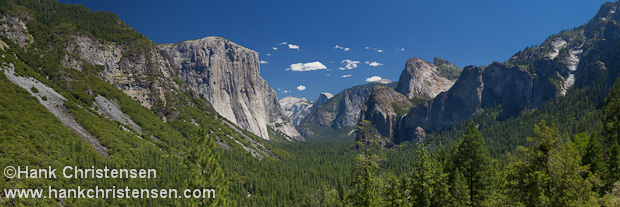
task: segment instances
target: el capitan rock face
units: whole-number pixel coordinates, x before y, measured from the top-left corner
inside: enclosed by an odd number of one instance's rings
[[[268,125],[294,139],[303,139],[283,113],[275,92],[260,75],[258,53],[220,37],[207,37],[202,39],[186,41],[176,44],[167,44],[159,45],[160,52],[169,57],[173,67],[179,71],[180,78],[187,83],[202,96],[210,102],[218,113],[243,128],[269,140]]]

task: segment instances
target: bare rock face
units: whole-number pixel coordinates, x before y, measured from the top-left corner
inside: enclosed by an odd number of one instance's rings
[[[413,104],[408,98],[389,87],[382,85],[375,85],[367,102],[362,106],[360,120],[369,120],[371,123],[381,136],[391,138],[386,143],[389,147],[395,144],[402,142],[401,137],[402,137],[400,127],[401,121],[405,114],[400,114],[404,111],[409,111]]]
[[[291,121],[295,126],[299,125],[305,116],[309,114],[314,101],[310,101],[305,98],[301,98],[290,96],[284,98],[279,101],[285,115],[289,117]]]
[[[435,64],[431,63],[419,58],[412,58],[407,61],[405,69],[401,73],[396,90],[397,91],[403,94],[410,99],[420,96],[428,98],[433,98],[443,91],[446,91],[451,88],[461,70],[453,64],[439,58],[435,58]]]
[[[80,34],[76,34],[71,36],[67,44],[67,54],[62,66],[83,70],[82,60],[94,65],[101,65],[105,67],[100,73],[101,77],[117,87],[149,109],[158,104],[167,106],[165,92],[174,92],[173,89],[188,90],[208,100],[217,112],[242,128],[256,134],[265,139],[269,139],[267,126],[271,126],[274,130],[279,131],[293,139],[301,139],[300,135],[282,112],[275,91],[267,85],[260,75],[257,53],[222,38],[212,37],[175,44],[164,44],[140,54],[125,56],[127,49],[122,45],[103,41],[98,41],[88,36]],[[183,80],[188,85],[180,86],[173,79]]]
[[[322,104],[326,102],[334,96],[332,94],[327,92],[324,92],[320,94],[318,99],[313,103],[312,108],[315,108]]]
[[[260,75],[260,71],[258,53],[220,37],[208,37],[201,39],[182,42],[178,44],[169,44],[159,45],[161,53],[170,58],[171,64],[179,73],[179,77],[210,102],[217,112],[234,123],[247,130],[254,133],[263,138],[269,139],[268,130],[268,125],[294,139],[302,139],[287,117],[283,113],[275,92]]]
[[[344,127],[354,126],[358,123],[362,107],[369,97],[372,90],[372,87],[379,83],[368,83],[370,84],[356,86],[342,91],[331,98],[329,93],[322,93],[314,104],[310,112],[302,121],[298,127],[298,130],[302,136],[307,137],[313,135],[318,131],[322,131],[326,127],[330,127],[333,129],[338,130]]]
[[[33,37],[28,32],[28,28],[26,27],[28,16],[26,15],[21,15],[13,16],[8,14],[0,15],[0,35],[4,36],[16,43],[19,47],[24,47],[28,44],[33,42]]]
[[[167,103],[163,93],[179,87],[172,80],[173,70],[163,56],[157,51],[153,49],[141,54],[135,54],[128,56],[123,55],[127,50],[125,46],[110,42],[97,40],[86,35],[77,33],[70,36],[67,44],[65,57],[61,64],[65,67],[72,68],[79,70],[83,70],[83,61],[93,65],[104,66],[103,70],[99,72],[99,76],[111,84],[122,90],[128,95],[145,107],[151,109],[152,106],[158,102]]]

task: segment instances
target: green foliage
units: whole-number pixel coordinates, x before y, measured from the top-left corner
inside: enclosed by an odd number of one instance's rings
[[[474,122],[470,122],[461,140],[459,140],[453,153],[452,164],[454,169],[459,169],[465,178],[469,191],[468,201],[469,205],[480,206],[488,194],[488,189],[489,183],[488,179],[490,175],[490,159],[488,150],[486,149],[486,145],[482,136],[478,130]]]
[[[359,135],[360,139],[356,141],[358,147],[362,148],[362,153],[355,160],[352,170],[353,178],[350,185],[354,188],[353,193],[349,195],[348,202],[353,206],[382,206],[383,200],[379,187],[377,174],[380,167],[380,163],[383,160],[381,156],[374,151],[376,151],[374,147],[378,144],[376,137],[371,136],[371,123],[365,119],[357,127],[356,131]]]
[[[605,145],[610,145],[614,142],[620,142],[620,81],[616,80],[615,84],[612,87],[609,92],[607,97],[604,102],[605,104],[603,108],[603,135],[607,138],[603,141],[607,144]]]
[[[578,152],[581,158],[582,157],[585,155],[587,147],[590,142],[590,139],[586,133],[582,132],[574,136],[574,142],[573,140],[574,146],[574,147]]]
[[[586,167],[579,165],[578,154],[571,143],[561,144],[557,143],[558,139],[557,130],[547,126],[545,121],[541,121],[540,124],[534,126],[535,136],[526,139],[534,144],[528,148],[520,147],[519,149],[522,153],[520,159],[514,160],[507,166],[507,171],[506,192],[512,205],[539,206],[580,206],[592,202],[596,196],[596,193],[592,191],[593,185],[599,183],[598,178],[590,173]]]
[[[460,75],[462,71],[462,70],[456,67],[452,67],[447,65],[441,65],[437,67],[437,71],[438,71],[440,76],[447,78],[451,80],[457,80]]]
[[[441,162],[440,162],[435,158],[431,156],[425,148],[423,144],[420,144],[417,154],[417,158],[414,163],[414,169],[411,173],[411,186],[410,191],[413,198],[413,206],[445,206],[450,203],[450,195],[448,181],[448,174],[444,172],[444,168]]]
[[[217,194],[214,193],[215,199],[209,198],[201,198],[197,199],[197,203],[201,206],[232,206],[231,200],[224,196],[228,196],[226,178],[219,164],[220,159],[219,148],[211,137],[211,131],[203,124],[202,124],[196,138],[193,139],[191,147],[184,162],[190,174],[186,181],[188,189],[215,189]]]
[[[607,171],[603,157],[603,149],[602,145],[599,140],[598,135],[594,135],[590,140],[586,149],[586,153],[583,157],[582,164],[584,165],[588,165],[591,172],[598,175],[605,175]]]

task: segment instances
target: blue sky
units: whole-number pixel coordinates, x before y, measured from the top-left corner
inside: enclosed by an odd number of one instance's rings
[[[529,45],[535,45],[545,40],[549,35],[584,24],[596,14],[604,0],[523,0],[519,1],[477,0],[424,1],[414,0],[391,1],[367,0],[346,1],[334,0],[316,0],[310,1],[288,0],[267,1],[247,0],[206,1],[116,0],[87,1],[81,0],[60,0],[65,3],[83,4],[93,10],[104,10],[118,14],[125,22],[157,43],[169,43],[211,36],[220,36],[259,52],[260,59],[268,63],[261,64],[261,74],[281,98],[291,95],[315,100],[320,92],[337,93],[343,89],[366,83],[366,78],[377,76],[396,82],[408,58],[417,57],[432,61],[433,57],[441,57],[461,67],[469,65],[487,65],[494,61],[505,61],[515,53]]]

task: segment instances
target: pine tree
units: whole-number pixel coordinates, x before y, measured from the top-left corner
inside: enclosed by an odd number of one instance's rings
[[[608,186],[620,180],[620,144],[617,143],[619,142],[614,142],[614,143],[609,151],[608,166],[609,167],[608,172],[608,176],[607,180]]]
[[[198,198],[195,203],[191,203],[192,205],[203,206],[229,206],[233,205],[232,201],[227,198],[228,194],[228,189],[227,182],[222,169],[219,164],[220,156],[219,150],[210,134],[210,130],[206,128],[205,124],[201,124],[200,128],[196,136],[193,137],[191,148],[184,162],[191,175],[186,181],[188,188],[186,189],[214,189],[216,193],[214,198]]]
[[[522,153],[519,159],[514,160],[506,167],[507,171],[505,191],[512,205],[539,206],[580,206],[587,205],[597,195],[592,191],[593,183],[598,184],[601,182],[596,176],[591,174],[586,167],[579,164],[578,153],[573,147],[572,142],[558,147],[556,143],[558,139],[557,130],[547,126],[544,120],[534,127],[535,137],[528,137],[526,141],[533,142],[531,146],[526,148],[519,146],[519,149]]]
[[[404,205],[403,204],[403,192],[401,192],[401,185],[400,181],[396,176],[392,175],[391,175],[388,180],[388,185],[385,194],[385,202],[386,206],[395,207]]]
[[[469,123],[469,124],[463,136],[462,140],[460,140],[455,150],[453,161],[453,166],[461,171],[466,180],[467,185],[469,188],[469,194],[468,199],[471,206],[480,206],[481,204],[486,198],[488,194],[487,190],[488,188],[488,179],[491,174],[490,171],[490,160],[488,151],[484,140],[473,121]]]
[[[598,136],[594,135],[589,141],[583,159],[583,165],[589,165],[590,169],[591,172],[595,174],[601,175],[601,176],[606,174],[606,168],[605,163],[603,159],[603,148],[598,138]]]
[[[576,135],[575,134],[574,141],[574,146],[575,148],[578,152],[581,158],[583,158],[586,152],[590,139],[587,135],[587,134],[583,132]]]
[[[379,163],[383,160],[378,154],[374,153],[373,146],[377,144],[377,138],[373,137],[370,132],[372,130],[370,121],[363,120],[358,126],[356,130],[359,140],[356,140],[357,145],[362,149],[362,153],[356,159],[352,169],[353,179],[350,185],[354,187],[354,193],[348,196],[348,200],[352,206],[382,206],[382,197],[379,188],[377,175],[379,168]]]
[[[611,146],[615,142],[620,142],[620,82],[618,78],[610,90],[608,96],[605,100],[605,104],[603,108],[603,134],[605,138],[605,142],[606,146]]]
[[[467,184],[466,179],[459,169],[457,168],[455,172],[454,173],[454,180],[452,184],[450,192],[451,194],[451,202],[452,206],[464,206],[468,205],[469,197],[469,188]]]
[[[447,174],[443,172],[443,166],[433,157],[429,153],[425,148],[423,143],[421,143],[417,152],[417,158],[414,164],[414,169],[411,175],[411,192],[414,199],[414,206],[444,206],[448,203],[449,195],[449,191],[447,181]]]

